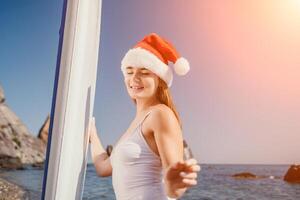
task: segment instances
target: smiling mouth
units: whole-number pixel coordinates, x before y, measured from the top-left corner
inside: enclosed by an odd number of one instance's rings
[[[145,87],[132,86],[130,86],[131,89],[140,90],[138,89],[143,89]]]

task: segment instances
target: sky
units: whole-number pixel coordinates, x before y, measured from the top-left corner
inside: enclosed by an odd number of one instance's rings
[[[94,114],[100,138],[104,146],[115,143],[128,127],[135,114],[135,107],[127,94],[119,64],[125,53],[148,33],[155,32],[172,42],[181,55],[190,61],[191,71],[185,76],[174,76],[173,84],[170,90],[183,124],[183,135],[190,146],[197,160],[201,163],[246,164],[283,164],[300,163],[300,78],[300,61],[299,57],[300,47],[300,0],[266,0],[240,1],[194,0],[184,1],[176,0],[152,1],[126,0],[104,0],[102,6],[101,35]],[[0,85],[4,88],[7,105],[21,118],[33,135],[37,135],[40,127],[50,112],[58,47],[60,20],[61,21],[63,0],[29,0],[23,1],[3,0],[0,9]]]

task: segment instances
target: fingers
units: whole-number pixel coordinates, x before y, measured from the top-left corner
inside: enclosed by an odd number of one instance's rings
[[[197,173],[193,172],[192,173],[180,172],[180,176],[187,179],[196,179],[197,177]]]
[[[187,173],[182,171],[181,173],[180,171],[180,175],[183,179],[182,178],[182,183],[183,183],[185,187],[191,187],[197,185],[197,173],[195,172]]]
[[[197,180],[193,179],[183,179],[182,182],[186,185],[184,186],[189,187],[197,185]]]
[[[201,169],[200,165],[197,164],[197,160],[193,158],[188,160],[182,161],[178,161],[173,167],[173,169],[178,170],[190,171],[195,172],[199,172]]]
[[[189,165],[187,166],[192,165],[193,165],[197,164],[197,160],[193,158],[192,158],[190,159],[189,159],[185,161],[186,165]]]
[[[93,133],[97,132],[96,129],[95,121],[95,117],[92,117],[90,123],[90,131]]]
[[[197,164],[197,160],[193,158],[188,160],[183,161],[179,161],[172,165],[172,167],[168,169],[166,176],[166,179],[173,184],[177,186],[175,187],[178,188],[191,187],[197,185],[197,172],[201,171],[200,170],[200,166]]]
[[[92,117],[90,121],[90,123],[88,129],[89,139],[89,143],[91,143],[93,141],[95,133],[96,133],[95,121],[95,117]]]
[[[195,172],[199,172],[201,169],[200,165],[197,164],[197,160],[193,158],[192,159],[186,160],[185,163],[187,171]]]
[[[194,172],[199,172],[201,169],[200,165],[194,165],[190,167],[190,170]]]

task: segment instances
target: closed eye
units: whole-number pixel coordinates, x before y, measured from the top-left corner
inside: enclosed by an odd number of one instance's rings
[[[147,70],[142,70],[141,73],[143,74],[147,74],[147,75],[151,73]]]

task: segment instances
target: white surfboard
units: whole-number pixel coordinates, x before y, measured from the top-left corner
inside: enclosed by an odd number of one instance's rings
[[[102,0],[65,0],[64,3],[60,32],[60,38],[58,51],[55,81],[52,104],[50,125],[49,132],[43,182],[43,189],[41,199],[52,200],[65,200],[82,199],[83,187],[87,162],[88,138],[87,128],[93,112],[99,47],[100,37],[101,8]]]

